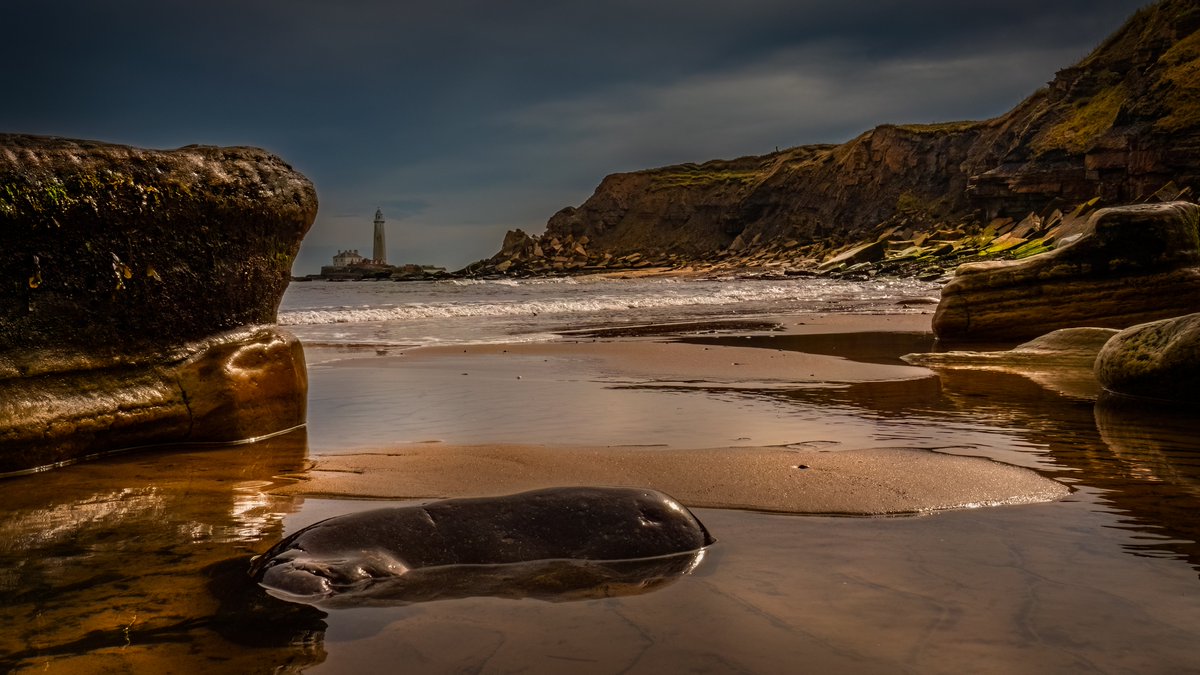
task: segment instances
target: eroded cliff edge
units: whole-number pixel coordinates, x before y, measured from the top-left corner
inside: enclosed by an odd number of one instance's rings
[[[295,339],[273,326],[293,259],[317,211],[317,197],[311,182],[277,157],[259,149],[192,146],[166,152],[88,141],[0,134],[0,323],[0,473],[37,467],[130,446],[185,441],[233,441],[277,432],[304,423],[306,387],[303,353]]]
[[[466,269],[469,274],[540,274],[660,265],[773,266],[793,270],[815,269],[850,245],[883,242],[878,249],[835,265],[897,260],[881,271],[936,275],[960,262],[991,257],[1018,257],[1044,251],[1067,233],[1054,228],[1088,216],[1076,208],[1141,202],[1161,193],[1163,202],[1196,194],[1200,179],[1200,8],[1188,0],[1163,0],[1142,10],[1080,63],[1059,72],[1052,81],[1006,114],[993,120],[926,125],[883,125],[843,144],[796,147],[767,155],[672,166],[607,176],[583,205],[565,208],[550,218],[543,236],[510,231],[499,254]]]

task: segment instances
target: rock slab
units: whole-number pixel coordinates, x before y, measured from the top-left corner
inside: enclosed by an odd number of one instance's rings
[[[1079,238],[1050,252],[1015,261],[975,263],[959,266],[955,278],[945,286],[932,325],[939,338],[954,340],[1025,340],[1063,328],[1086,326],[1122,329],[1139,323],[1191,313],[1200,309],[1200,206],[1185,201],[1110,208],[1096,212]]]
[[[1137,325],[1120,332],[1106,343],[1097,358],[1095,366],[1096,377],[1105,389],[1119,394],[1191,404],[1200,405],[1200,312],[1185,316]]]
[[[273,324],[300,242],[315,218],[318,200],[311,182],[273,154],[255,148],[194,146],[164,151],[61,138],[0,134],[0,313],[0,472],[28,469],[135,445],[201,440],[232,441],[269,434],[304,423],[305,380],[303,354],[292,336],[264,325]]]

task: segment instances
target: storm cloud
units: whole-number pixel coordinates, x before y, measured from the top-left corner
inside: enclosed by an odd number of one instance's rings
[[[506,228],[538,231],[559,207],[580,203],[607,172],[762,153],[799,144],[843,141],[877,124],[987,118],[1002,113],[1094,47],[1144,2],[1137,0],[1016,1],[981,4],[945,0],[860,2],[813,0],[551,2],[536,0],[439,2],[214,1],[197,3],[8,0],[0,55],[7,64],[0,131],[83,137],[157,148],[196,143],[261,146],[278,153],[315,181],[323,204],[295,271],[313,272],[338,248],[368,248],[373,211],[381,206],[389,221],[390,259],[457,267],[495,252]]]

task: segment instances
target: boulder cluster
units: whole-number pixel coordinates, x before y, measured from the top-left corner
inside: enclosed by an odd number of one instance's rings
[[[1086,227],[1058,249],[1018,261],[978,263],[962,266],[943,289],[932,327],[942,341],[998,341],[1037,338],[1006,353],[956,352],[912,356],[911,362],[942,366],[966,363],[980,368],[998,364],[1030,368],[1031,359],[1041,367],[1079,362],[1081,349],[1088,368],[1102,387],[1115,394],[1196,405],[1200,400],[1195,393],[1200,382],[1200,248],[1200,205],[1179,201],[1169,203],[1101,209],[1088,220]],[[1068,339],[1074,352],[1043,349],[1044,344],[1061,345]]]

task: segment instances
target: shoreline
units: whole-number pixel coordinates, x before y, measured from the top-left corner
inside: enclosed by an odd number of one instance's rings
[[[297,482],[274,491],[291,496],[368,499],[423,499],[494,495],[566,485],[616,485],[654,488],[670,494],[689,507],[737,509],[798,514],[877,515],[914,514],[956,508],[1052,501],[1066,497],[1068,488],[1033,471],[984,458],[941,453],[921,444],[878,444],[869,424],[831,428],[818,421],[805,427],[788,443],[756,444],[748,430],[742,444],[724,446],[717,437],[707,444],[701,434],[676,434],[677,425],[658,425],[654,406],[640,418],[634,440],[583,435],[581,426],[564,424],[540,435],[520,432],[539,423],[539,407],[550,407],[549,417],[581,415],[578,424],[589,424],[588,415],[612,416],[611,409],[553,411],[560,402],[554,388],[567,381],[588,391],[650,393],[656,405],[674,404],[684,425],[709,390],[752,392],[827,389],[924,381],[936,376],[929,370],[900,363],[870,363],[843,356],[758,346],[780,337],[929,332],[930,314],[823,314],[773,317],[778,330],[761,330],[762,324],[736,325],[720,334],[726,342],[754,336],[751,347],[686,343],[687,336],[706,334],[705,325],[687,324],[686,336],[647,326],[641,335],[594,338],[567,336],[551,342],[420,347],[389,354],[346,354],[313,370],[314,390],[327,378],[348,377],[366,391],[384,391],[383,382],[398,381],[428,388],[424,396],[440,401],[436,387],[450,392],[453,404],[477,411],[467,400],[473,396],[522,397],[526,406],[503,400],[505,414],[465,414],[458,423],[494,427],[476,432],[471,443],[438,435],[439,425],[430,425],[436,440],[327,444],[318,440],[310,450],[310,468],[287,477]]]
[[[748,447],[684,450],[641,447],[514,446],[508,445],[462,446],[426,443],[404,445],[378,451],[317,457],[303,472],[281,476],[297,482],[272,489],[273,494],[329,499],[410,500],[497,496],[545,488],[587,486],[652,488],[670,495],[688,507],[810,515],[886,516],[927,514],[937,511],[1058,501],[1070,493],[1067,487],[1027,469],[982,458],[958,456],[920,448],[880,448],[856,450],[825,450],[796,447]]]

